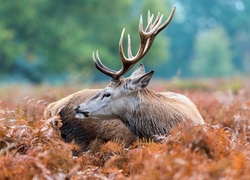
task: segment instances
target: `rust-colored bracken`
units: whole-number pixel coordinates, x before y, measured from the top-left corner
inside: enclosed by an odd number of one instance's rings
[[[238,90],[231,92],[220,87],[223,83],[216,84],[215,80],[216,88],[207,86],[206,90],[173,89],[188,96],[197,106],[207,124],[194,127],[188,127],[181,125],[172,129],[168,135],[155,137],[160,142],[155,142],[147,140],[138,140],[128,147],[121,143],[110,141],[108,143],[100,144],[100,147],[93,152],[88,151],[79,154],[79,147],[72,143],[70,144],[62,142],[58,129],[61,125],[60,119],[55,115],[51,118],[42,120],[44,108],[44,102],[53,100],[61,90],[56,88],[46,87],[51,91],[50,96],[44,95],[40,89],[45,87],[31,87],[24,91],[19,90],[22,87],[10,87],[0,92],[0,179],[30,179],[34,178],[41,179],[157,179],[248,179],[250,175],[250,91],[247,86],[242,85]],[[69,89],[65,88],[60,96],[66,95],[64,93],[71,93]],[[161,87],[173,88],[166,84],[164,86],[161,82]],[[16,94],[11,91],[15,89]],[[25,98],[28,94],[30,98]]]

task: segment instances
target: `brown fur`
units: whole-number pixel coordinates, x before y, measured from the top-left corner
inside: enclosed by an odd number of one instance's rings
[[[48,105],[44,112],[44,118],[47,119],[51,117],[55,116],[59,114],[61,118],[62,124],[60,128],[61,135],[62,139],[66,142],[74,142],[80,146],[83,151],[91,149],[97,149],[100,144],[106,142],[110,140],[117,141],[127,146],[137,139],[137,138],[121,121],[117,119],[111,120],[95,120],[91,119],[87,120],[83,120],[75,118],[74,110],[75,106],[85,101],[90,97],[94,95],[101,90],[95,89],[86,89],[70,95],[60,100],[55,102]]]
[[[128,78],[121,78],[120,81],[113,81],[97,95],[91,98],[78,106],[76,110],[75,110],[78,116],[87,120],[90,118],[97,118],[101,119],[108,118],[119,118],[133,133],[141,138],[152,138],[156,135],[165,135],[175,126],[179,123],[192,126],[204,124],[204,121],[196,107],[186,96],[171,92],[166,92],[158,93],[146,87],[148,84],[154,72],[144,73],[144,69],[142,65],[136,70],[136,76],[132,75]]]
[[[124,115],[118,117],[127,124],[131,131],[140,137],[151,138],[155,135],[164,135],[168,133],[171,129],[179,123],[195,126],[195,125],[204,124],[203,118],[202,118],[195,105],[186,97],[182,95],[170,92],[161,93],[157,93],[152,90],[146,88],[138,91],[138,95],[135,97],[138,99],[137,103],[132,103],[124,108],[127,113],[119,113]],[[130,99],[131,103],[134,101]]]

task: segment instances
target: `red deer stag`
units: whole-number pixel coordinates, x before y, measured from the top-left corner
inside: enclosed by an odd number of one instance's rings
[[[187,97],[173,92],[164,92],[158,93],[146,87],[148,85],[154,72],[145,73],[142,65],[137,69],[137,73],[133,74],[128,78],[121,77],[136,64],[149,50],[156,36],[166,25],[169,21],[160,26],[162,17],[157,16],[157,21],[151,24],[151,18],[149,18],[149,22],[145,32],[142,29],[142,21],[140,21],[140,25],[139,27],[141,42],[139,50],[135,56],[132,55],[130,38],[128,35],[128,57],[125,57],[123,49],[123,30],[119,45],[120,52],[120,56],[123,66],[119,71],[115,71],[105,66],[101,61],[97,51],[95,55],[93,52],[93,60],[98,70],[112,78],[111,82],[108,86],[88,100],[83,102],[75,108],[76,117],[82,119],[96,118],[101,119],[120,119],[133,133],[141,138],[152,138],[156,135],[164,135],[170,131],[175,126],[180,123],[195,125],[204,124],[204,121],[196,107]]]
[[[109,96],[109,94],[103,94],[103,91],[100,89],[86,89],[73,94],[72,94],[56,102],[49,104],[45,110],[44,114],[44,118],[47,119],[51,117],[59,114],[62,122],[62,126],[60,127],[61,137],[65,142],[69,142],[73,141],[80,146],[83,150],[87,150],[97,146],[100,143],[105,142],[111,140],[116,140],[120,142],[124,142],[127,146],[134,141],[139,137],[130,131],[128,127],[117,118],[113,118],[108,117],[108,120],[103,119],[101,121],[99,120],[89,118],[84,121],[75,117],[74,108],[81,103],[86,102],[90,98],[94,96]],[[153,23],[153,15],[148,14],[148,24],[144,32],[143,30],[142,17],[140,18],[139,27],[139,31],[141,39],[141,46],[136,61],[138,61],[146,54],[153,42],[156,35],[168,25],[172,19],[175,11],[175,7],[171,13],[168,19],[161,25],[162,15],[158,15]],[[126,82],[120,76],[130,69],[132,65],[124,67],[116,76],[114,71],[104,67],[98,60],[96,66],[99,69],[106,69],[105,74],[113,74],[111,84],[118,85],[123,82]],[[129,79],[133,79],[136,77],[145,73],[142,65],[134,71]],[[124,57],[123,49],[121,44],[124,34],[124,29],[121,35],[120,48],[121,57]],[[125,65],[127,63],[126,59],[123,60]],[[130,37],[129,39],[129,49],[130,47]],[[132,54],[128,56],[132,58]],[[124,121],[123,117],[121,120]],[[98,51],[97,56],[98,58]]]

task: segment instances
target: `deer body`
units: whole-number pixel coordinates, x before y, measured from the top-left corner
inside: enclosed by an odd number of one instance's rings
[[[179,123],[183,123],[189,125],[194,125],[205,124],[199,112],[194,104],[186,97],[177,93],[169,92],[158,93],[146,87],[151,79],[153,72],[145,73],[143,65],[140,65],[129,78],[121,78],[120,81],[113,81],[103,90],[87,101],[79,105],[75,110],[78,118],[85,119],[92,118],[107,119],[118,118],[136,135],[142,138],[153,138],[154,135],[164,135],[170,131],[175,126]]]

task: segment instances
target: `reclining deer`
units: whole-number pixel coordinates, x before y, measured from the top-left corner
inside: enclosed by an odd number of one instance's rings
[[[81,103],[85,102],[91,97],[97,94],[101,93],[102,89],[86,89],[73,94],[68,96],[56,102],[50,104],[46,109],[44,113],[44,118],[47,119],[58,114],[60,115],[62,122],[62,127],[60,127],[61,135],[64,141],[69,142],[73,141],[77,144],[84,150],[94,147],[101,142],[112,140],[117,140],[123,142],[127,145],[136,140],[138,136],[131,132],[125,124],[121,122],[121,120],[116,118],[105,120],[105,118],[100,118],[103,120],[87,118],[84,121],[80,119],[75,118],[74,107]],[[146,53],[149,49],[153,42],[156,35],[169,24],[174,14],[175,8],[174,8],[171,13],[168,19],[161,26],[161,19],[163,18],[158,15],[156,19],[152,24],[153,17],[150,14],[148,17],[148,24],[144,32],[142,29],[142,19],[140,20],[139,27],[140,34],[141,40],[141,45],[140,52],[145,48],[143,54],[139,55],[141,59]],[[144,69],[142,65],[131,75],[131,78],[144,73]],[[120,51],[122,57],[123,53],[124,55],[121,44],[123,38],[124,32],[123,30],[121,37],[120,44]],[[103,65],[99,63],[100,64],[96,66],[99,70]],[[131,68],[132,66],[128,69],[123,69],[123,74]],[[114,77],[111,83],[116,81]],[[144,36],[148,36],[146,40]],[[81,112],[77,114],[81,116]],[[119,80],[123,79],[120,76]],[[113,72],[112,69],[108,71]],[[98,54],[97,52],[97,57],[99,57]],[[128,44],[130,47],[130,42]]]
[[[132,55],[131,48],[131,42],[128,34],[128,57],[124,56],[123,45],[123,40],[124,30],[123,30],[119,44],[120,56],[123,66],[118,72],[105,66],[101,61],[98,52],[93,53],[93,59],[97,69],[108,76],[112,78],[109,85],[88,100],[75,107],[76,118],[82,119],[84,123],[84,119],[99,119],[100,123],[104,119],[119,119],[137,136],[141,138],[152,138],[156,135],[164,135],[170,131],[175,126],[179,123],[194,125],[204,124],[204,121],[196,107],[188,98],[182,95],[171,92],[164,92],[158,93],[146,87],[148,85],[154,73],[154,70],[146,74],[143,65],[140,65],[132,75],[128,78],[123,78],[123,75],[131,69],[139,60],[143,58],[150,48],[156,36],[170,21],[166,21],[163,25],[160,26],[162,16],[158,15],[157,20],[152,24],[152,17],[148,17],[148,24],[144,32],[142,28],[142,21],[140,21],[139,29],[141,41],[140,48],[135,56]]]

